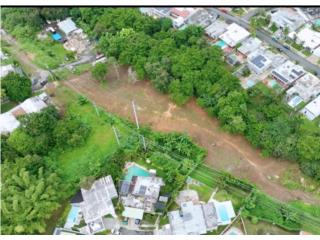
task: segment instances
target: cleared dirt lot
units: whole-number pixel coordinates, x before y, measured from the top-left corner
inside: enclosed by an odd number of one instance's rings
[[[299,190],[289,190],[277,183],[267,178],[278,176],[289,167],[297,164],[286,161],[281,161],[277,159],[269,158],[263,158],[258,150],[254,149],[242,136],[236,136],[223,132],[219,127],[218,121],[210,116],[196,104],[194,100],[189,102],[186,106],[180,107],[176,106],[168,97],[155,91],[148,81],[140,81],[133,83],[128,81],[127,68],[121,67],[119,71],[120,76],[119,80],[113,70],[109,73],[107,86],[102,86],[97,82],[91,79],[90,73],[86,73],[82,75],[63,82],[63,84],[76,91],[85,95],[98,105],[109,111],[117,114],[123,117],[133,120],[133,115],[131,107],[131,100],[135,100],[138,110],[139,119],[141,123],[146,124],[159,131],[173,131],[184,132],[188,134],[199,144],[208,150],[208,155],[205,160],[207,164],[219,169],[225,170],[239,177],[245,178],[254,183],[266,192],[276,198],[284,201],[300,199],[306,202],[313,203],[319,203],[320,201],[310,194]]]

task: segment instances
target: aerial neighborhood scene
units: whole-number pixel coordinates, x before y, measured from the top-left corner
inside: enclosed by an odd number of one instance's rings
[[[320,235],[320,7],[267,7],[189,7],[164,6],[150,7],[116,7],[98,6],[92,7],[62,6],[15,7],[1,6],[1,109],[0,122],[1,146],[1,235],[303,235]]]

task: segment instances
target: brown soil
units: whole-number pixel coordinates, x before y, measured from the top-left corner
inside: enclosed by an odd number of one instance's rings
[[[247,179],[255,184],[267,193],[280,200],[286,201],[300,199],[306,202],[313,203],[319,203],[320,201],[310,194],[299,190],[289,190],[282,186],[277,182],[272,181],[267,178],[280,176],[287,168],[296,164],[288,161],[262,157],[259,151],[251,146],[244,137],[229,134],[221,130],[217,120],[211,117],[192,100],[189,103],[182,107],[177,106],[170,101],[169,97],[161,94],[155,91],[148,81],[139,81],[133,84],[128,82],[127,73],[127,68],[121,67],[119,71],[121,79],[117,79],[117,75],[112,70],[108,77],[108,83],[106,87],[102,87],[99,83],[91,79],[90,73],[86,73],[82,75],[67,81],[63,84],[78,92],[86,95],[93,101],[108,111],[113,112],[123,117],[128,118],[133,121],[133,115],[131,107],[131,100],[134,100],[138,108],[139,121],[144,124],[151,126],[153,129],[166,132],[173,131],[184,132],[188,134],[199,144],[208,150],[208,154],[205,160],[207,164],[215,168],[227,171],[239,177]]]

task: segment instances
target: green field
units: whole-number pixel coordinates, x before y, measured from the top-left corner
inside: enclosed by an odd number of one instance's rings
[[[67,182],[76,182],[84,176],[88,175],[93,167],[95,167],[107,156],[113,153],[118,147],[111,125],[104,121],[104,112],[100,111],[98,117],[95,107],[90,103],[83,105],[78,104],[77,99],[79,95],[63,87],[58,87],[54,100],[65,106],[71,112],[80,116],[82,120],[89,124],[91,128],[91,133],[85,144],[79,147],[65,150],[64,152],[54,152],[50,155],[57,160],[58,166],[61,170],[62,176]],[[115,124],[122,134],[122,138],[126,136],[126,131],[122,124],[116,124]]]

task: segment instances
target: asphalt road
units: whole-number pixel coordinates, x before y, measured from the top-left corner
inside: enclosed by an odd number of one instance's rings
[[[291,61],[296,61],[307,70],[313,73],[316,73],[316,75],[320,76],[320,67],[310,62],[305,58],[297,54],[289,49],[285,48],[284,45],[279,42],[271,37],[269,33],[264,30],[260,29],[255,31],[257,32],[256,33],[257,37],[271,45],[279,49],[285,54],[286,54]],[[210,8],[209,11],[210,11],[217,14],[222,17],[226,20],[237,23],[239,25],[247,29],[248,31],[250,28],[249,23],[236,16],[232,16],[221,11],[216,8]]]

